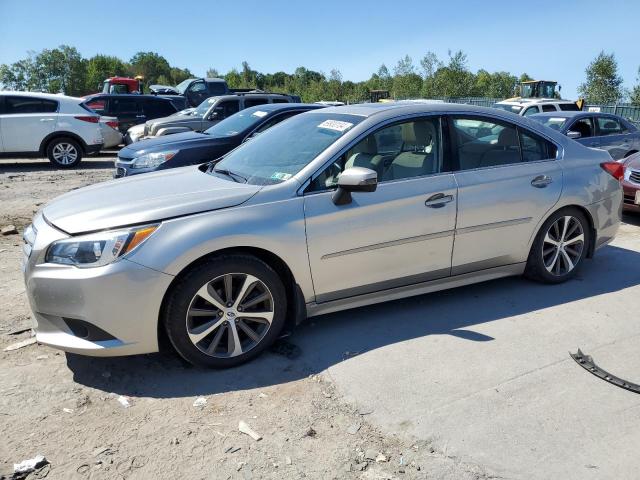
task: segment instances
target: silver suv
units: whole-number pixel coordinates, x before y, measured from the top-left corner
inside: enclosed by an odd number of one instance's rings
[[[133,127],[128,131],[129,143],[144,138],[185,132],[189,131],[202,132],[224,119],[246,108],[269,103],[291,103],[297,101],[292,96],[281,94],[253,93],[242,93],[210,97],[204,101],[188,115],[173,115],[148,121],[143,126]]]
[[[522,273],[541,282],[557,283],[570,279],[594,251],[612,240],[618,229],[622,192],[619,180],[624,169],[605,152],[590,149],[539,123],[492,109],[462,105],[397,103],[334,107],[304,113],[282,122],[213,163],[132,177],[72,191],[45,206],[25,233],[25,288],[36,320],[37,341],[68,351],[101,356],[157,352],[159,332],[165,331],[176,350],[187,360],[202,366],[227,367],[252,359],[302,318]]]
[[[581,111],[576,103],[569,100],[565,100],[545,98],[516,98],[498,102],[492,106],[518,115],[525,116],[548,112],[567,111]]]

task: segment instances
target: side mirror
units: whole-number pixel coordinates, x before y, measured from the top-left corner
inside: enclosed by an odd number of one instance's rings
[[[344,205],[352,202],[351,192],[374,192],[377,188],[377,173],[373,170],[361,167],[352,167],[342,172],[338,179],[338,187],[331,199],[335,205]]]
[[[576,131],[570,130],[567,132],[567,136],[572,139],[578,139],[582,137],[581,133]]]

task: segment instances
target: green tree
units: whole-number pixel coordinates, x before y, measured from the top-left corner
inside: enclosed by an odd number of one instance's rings
[[[622,78],[618,73],[618,67],[617,62],[613,53],[607,54],[602,50],[597,57],[589,64],[585,71],[586,75],[586,81],[578,87],[578,91],[583,98],[589,103],[599,103],[604,104],[617,102],[623,97]]]
[[[210,67],[207,71],[206,73],[206,77],[209,78],[220,78],[221,75],[220,74],[216,68]]]
[[[161,75],[168,79],[172,79],[171,68],[167,60],[156,52],[137,52],[130,60],[132,72],[135,76],[142,76],[146,85],[158,84],[158,79]]]
[[[87,59],[86,66],[86,77],[85,90],[87,93],[101,91],[103,81],[107,78],[115,76],[125,76],[129,75],[129,67],[123,61],[116,57],[99,54]]]
[[[406,55],[402,58],[401,58],[394,69],[393,88],[394,97],[399,99],[414,98],[419,97],[422,86],[422,77],[416,73],[416,69],[410,56]]]
[[[638,70],[638,76],[636,77],[636,81],[637,83],[633,88],[630,93],[630,100],[633,105],[640,106],[640,67]]]

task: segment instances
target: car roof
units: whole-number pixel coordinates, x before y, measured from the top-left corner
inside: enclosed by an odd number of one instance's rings
[[[98,97],[119,98],[149,99],[156,99],[162,101],[171,101],[171,98],[176,98],[181,96],[175,95],[170,98],[169,97],[153,95],[141,94],[121,94],[99,93],[88,95],[85,98],[88,100]]]
[[[416,113],[461,112],[473,112],[481,114],[486,114],[497,115],[506,113],[511,114],[498,109],[465,104],[428,102],[405,102],[400,101],[396,102],[374,103],[367,103],[323,108],[322,113],[350,114],[365,117],[370,117],[375,115],[386,114],[393,116]]]
[[[58,101],[62,100],[82,102],[83,100],[82,98],[69,96],[62,94],[57,94],[36,92],[14,91],[5,91],[0,91],[0,95],[11,95],[20,96],[35,97],[54,100]]]
[[[561,99],[543,98],[524,98],[522,99],[518,99],[504,100],[496,103],[500,104],[525,106],[527,105],[538,104],[574,104],[575,102],[568,100]]]
[[[556,111],[554,112],[548,112],[538,113],[530,116],[539,117],[553,117],[572,118],[580,116],[605,115],[612,115],[608,114],[599,112],[577,111]]]
[[[245,111],[253,109],[260,110],[268,111],[269,112],[283,110],[297,110],[301,109],[308,110],[315,109],[322,109],[326,108],[325,106],[316,104],[302,103],[273,103],[269,104],[263,104],[255,106],[250,107],[240,111]]]

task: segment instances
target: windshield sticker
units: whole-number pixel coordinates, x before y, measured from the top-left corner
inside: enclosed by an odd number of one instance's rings
[[[267,115],[267,112],[261,111],[257,111],[252,114],[252,116],[253,116],[261,118]]]
[[[274,180],[281,180],[283,181],[287,180],[292,177],[292,174],[280,172],[274,172],[271,176],[270,178]]]
[[[318,125],[318,128],[333,130],[339,132],[343,132],[347,130],[353,126],[353,123],[335,120],[327,120]]]

